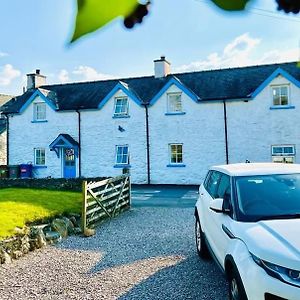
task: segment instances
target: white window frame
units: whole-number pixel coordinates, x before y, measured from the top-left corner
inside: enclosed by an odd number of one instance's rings
[[[116,145],[115,160],[115,164],[118,165],[129,165],[129,159],[130,155],[129,150],[129,145],[127,144],[123,145]],[[118,162],[118,155],[119,157],[118,152],[119,154],[118,150],[119,148],[123,148],[123,150],[126,146],[127,150],[127,154],[124,154],[124,149],[121,154],[122,157],[126,157],[126,161],[124,163],[122,158],[122,162]]]
[[[181,113],[183,112],[182,97],[182,93],[180,92],[169,92],[171,93],[167,93],[167,113]],[[180,98],[180,109],[177,109],[177,105],[173,105],[173,103],[171,103],[171,97],[176,97],[179,96]]]
[[[289,106],[291,105],[290,96],[290,86],[287,84],[281,84],[279,85],[273,85],[271,86],[272,104],[273,107],[284,107]],[[275,104],[274,101],[274,90],[276,89],[280,89],[282,88],[286,88],[287,90],[287,104],[280,104],[282,103],[281,96],[281,91],[280,94],[279,99],[280,103],[279,104]]]
[[[182,165],[183,163],[183,144],[181,143],[170,143],[169,146],[169,163],[172,165]],[[180,152],[176,152],[176,161],[174,162],[172,162],[172,147],[175,146],[181,146],[181,154]],[[182,158],[180,162],[178,162],[178,155],[180,155],[180,153]]]
[[[33,107],[34,115],[34,121],[45,121],[47,116],[47,114],[46,103],[44,102],[35,102]],[[43,118],[39,117],[38,108],[40,106],[44,107],[44,116]]]
[[[41,147],[39,148],[34,148],[34,165],[39,166],[45,166],[46,164],[46,153],[45,148],[41,148]],[[41,156],[40,158],[37,153],[39,150],[41,153],[41,150],[44,154],[43,153],[44,157],[44,163],[37,163],[37,161],[38,157],[40,161],[41,160]]]
[[[128,116],[129,114],[129,102],[128,97],[122,96],[118,97],[115,97],[114,104],[114,115],[115,117],[122,116]],[[116,112],[117,104],[119,100],[124,101],[122,100],[126,100],[126,105],[125,110],[120,112]]]
[[[295,145],[287,144],[289,145],[272,145],[271,148],[272,162],[281,163],[294,163],[295,161],[295,157],[296,153],[295,149]],[[285,152],[285,148],[292,148],[292,152]],[[281,148],[283,150],[279,152],[275,151],[277,152],[273,151],[277,148],[277,149]]]

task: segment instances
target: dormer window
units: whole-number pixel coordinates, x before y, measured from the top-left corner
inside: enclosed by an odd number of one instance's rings
[[[278,163],[294,163],[295,157],[295,145],[273,145],[272,148],[272,161]]]
[[[286,85],[283,85],[279,86],[273,86],[272,89],[273,102],[273,106],[288,106],[290,103],[289,98],[289,87]]]
[[[38,102],[40,103],[34,103],[34,121],[45,121],[46,119],[46,103],[42,102]]]
[[[128,116],[128,111],[129,107],[128,98],[126,97],[117,97],[116,99],[115,97],[114,115],[114,117],[124,117]]]
[[[183,112],[182,105],[181,93],[168,93],[167,98],[168,96],[167,103],[167,113],[171,113],[169,114],[176,113],[181,113]]]

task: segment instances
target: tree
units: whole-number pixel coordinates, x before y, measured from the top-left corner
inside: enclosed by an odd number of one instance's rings
[[[78,8],[77,12],[75,28],[71,43],[75,41],[86,34],[93,32],[104,26],[114,19],[120,16],[124,17],[124,26],[131,29],[137,23],[141,23],[143,19],[148,13],[150,6],[150,1],[143,4],[135,0],[77,0],[77,4]],[[231,11],[244,10],[247,4],[250,0],[210,0],[223,10]],[[275,0],[278,6],[278,10],[282,10],[286,13],[291,13],[298,14],[300,10],[300,0]]]

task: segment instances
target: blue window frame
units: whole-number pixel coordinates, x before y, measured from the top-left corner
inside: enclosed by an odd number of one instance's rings
[[[128,102],[128,98],[126,97],[118,97],[116,98],[115,98],[114,115],[116,117],[120,116],[120,117],[124,116],[128,116],[128,109],[129,107]]]
[[[129,149],[128,145],[117,145],[116,148],[116,165],[128,165],[129,163]]]

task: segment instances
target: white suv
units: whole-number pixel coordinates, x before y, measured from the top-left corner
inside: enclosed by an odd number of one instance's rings
[[[198,254],[202,257],[212,256],[227,276],[229,281],[229,298],[235,300],[239,299],[258,300],[300,300],[300,165],[267,163],[246,163],[212,167],[209,171],[204,182],[199,189],[199,197],[195,209],[196,224],[195,228],[196,236],[196,243]]]

